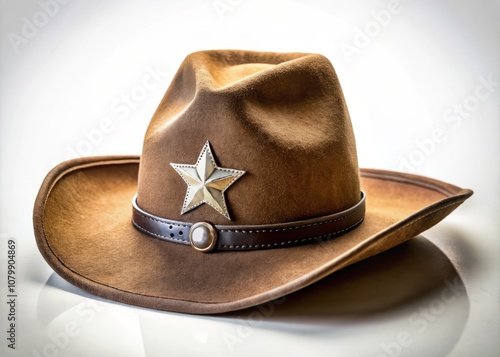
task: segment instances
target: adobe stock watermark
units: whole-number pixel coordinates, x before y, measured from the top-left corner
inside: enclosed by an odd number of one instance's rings
[[[459,297],[465,293],[465,288],[460,279],[456,276],[452,283],[448,280],[444,281],[445,286],[441,291],[439,297],[432,300],[427,304],[418,308],[418,310],[411,314],[408,318],[409,329],[398,332],[392,341],[382,342],[379,344],[380,349],[376,356],[379,357],[397,357],[401,355],[405,349],[414,343],[415,334],[421,335],[428,329],[431,324],[435,323],[438,319],[446,310],[448,306],[456,301]]]
[[[110,104],[109,108],[112,114],[101,118],[95,127],[81,131],[82,139],[72,145],[67,145],[65,149],[65,160],[91,155],[95,148],[102,144],[106,136],[115,131],[117,123],[124,121],[130,114],[135,109],[147,98],[150,92],[154,90],[169,77],[168,72],[162,71],[158,64],[155,68],[147,66],[145,70],[145,74],[140,83],[122,93],[114,100]]]
[[[242,4],[243,0],[213,0],[212,5],[220,20],[225,20],[225,17],[228,12],[233,12],[234,9]]]
[[[275,306],[283,304],[286,300],[286,296],[260,305],[253,308],[251,312],[247,315],[245,319],[241,319],[236,326],[235,333],[230,333],[226,332],[223,334],[223,338],[227,347],[232,354],[235,350],[235,346],[245,343],[243,342],[252,336],[256,328],[262,325],[266,319],[273,315],[275,311]]]
[[[362,53],[362,50],[369,46],[373,39],[380,35],[383,31],[386,28],[390,25],[394,16],[403,12],[403,6],[400,0],[390,0],[387,5],[386,9],[371,12],[371,19],[363,26],[354,28],[354,34],[351,42],[343,42],[339,45],[348,63],[352,62],[352,56]],[[405,0],[408,2],[412,0]]]
[[[88,300],[77,305],[74,309],[77,317],[73,320],[67,321],[60,331],[54,332],[51,331],[46,334],[49,341],[45,343],[42,347],[31,350],[33,357],[56,357],[71,344],[71,341],[79,336],[95,319],[98,313],[102,312],[104,310],[104,306],[96,300]]]
[[[485,76],[479,76],[474,91],[459,102],[454,104],[442,114],[442,118],[444,122],[455,131],[461,127],[465,119],[470,119],[473,113],[478,110],[482,102],[490,98],[500,86],[500,82],[494,80],[492,74]],[[433,154],[438,146],[443,144],[448,138],[447,133],[450,127],[445,130],[442,126],[436,126],[431,131],[427,137],[414,141],[416,148],[406,156],[398,155],[399,163],[398,170],[413,173],[415,172],[415,168],[423,164],[427,158]]]
[[[8,32],[7,37],[12,47],[17,54],[23,45],[26,45],[38,35],[41,29],[47,26],[51,19],[59,14],[62,5],[65,5],[72,0],[38,0],[39,11],[37,11],[29,17],[24,16],[21,20],[21,26],[19,32]]]
[[[5,301],[3,305],[7,307],[5,318],[7,322],[7,329],[6,333],[7,347],[12,350],[16,350],[17,336],[19,325],[17,317],[19,305],[18,298],[19,283],[18,278],[19,278],[18,267],[18,251],[17,249],[18,245],[16,239],[12,238],[8,238],[5,243],[6,253],[6,283],[7,281]]]

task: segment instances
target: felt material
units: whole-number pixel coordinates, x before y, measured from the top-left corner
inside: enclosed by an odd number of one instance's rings
[[[289,248],[234,252],[198,253],[188,246],[162,241],[143,234],[130,224],[131,200],[136,191],[139,158],[123,157],[100,157],[73,160],[59,165],[46,178],[35,205],[34,220],[36,238],[41,253],[57,273],[70,282],[94,294],[126,303],[158,309],[202,314],[225,312],[256,305],[282,296],[302,288],[343,267],[386,250],[420,233],[440,221],[471,195],[471,191],[419,176],[374,170],[361,170],[361,188],[367,193],[367,214],[363,223],[355,230],[328,241]]]
[[[39,249],[51,267],[66,280],[94,294],[126,303],[158,309],[203,314],[226,312],[253,306],[288,294],[312,283],[341,268],[386,250],[424,231],[441,220],[471,195],[472,191],[424,177],[386,171],[358,169],[355,142],[350,119],[339,82],[329,61],[321,55],[293,53],[286,54],[239,51],[204,51],[187,56],[147,128],[142,157],[127,156],[94,157],[71,160],[59,165],[48,174],[41,187],[34,208],[34,230]],[[244,225],[282,223],[321,216],[345,210],[358,202],[361,188],[367,194],[367,210],[364,222],[356,229],[334,239],[295,247],[250,251],[199,253],[189,246],[158,240],[135,229],[131,224],[132,198],[137,192],[139,206],[146,211],[168,219],[192,222],[203,221],[227,225]],[[180,215],[187,185],[169,163],[194,164],[207,139],[210,144],[218,166],[247,171],[225,193],[231,221],[206,204]]]
[[[359,183],[356,150],[351,123],[340,85],[332,65],[324,56],[311,54],[264,53],[240,51],[205,51],[189,55],[180,67],[151,121],[145,137],[139,174],[138,203],[141,208],[155,215],[173,220],[190,222],[209,221],[215,224],[235,224],[244,225],[280,223],[327,215],[345,210],[359,201]],[[194,164],[208,139],[219,166],[247,171],[225,194],[232,223],[206,204],[181,215],[181,210],[186,191],[186,184],[169,163]]]

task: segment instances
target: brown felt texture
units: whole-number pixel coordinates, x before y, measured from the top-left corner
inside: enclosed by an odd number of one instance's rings
[[[184,61],[156,112],[147,131],[141,158],[117,156],[76,159],[62,163],[50,172],[41,187],[34,207],[34,226],[38,247],[50,266],[66,280],[94,294],[126,303],[158,309],[194,313],[216,313],[237,310],[275,299],[302,288],[346,266],[395,246],[435,225],[471,195],[472,191],[420,176],[377,170],[361,170],[361,180],[351,122],[338,80],[329,61],[321,55],[264,53],[237,51],[208,51],[192,54]],[[210,221],[216,224],[233,224],[244,225],[287,222],[330,214],[346,209],[358,202],[361,188],[367,194],[367,210],[364,222],[354,230],[331,240],[294,247],[251,251],[200,253],[188,246],[155,239],[135,229],[131,224],[132,198],[137,192],[140,207],[163,218],[191,222]],[[169,163],[194,164],[206,140],[210,141],[218,166],[247,171],[225,193],[232,222],[205,204],[185,214],[180,214],[187,186]]]
[[[326,58],[320,55],[289,53],[266,53],[235,51],[207,51],[190,54],[182,64],[157,110],[146,133],[139,174],[138,203],[141,208],[160,217],[189,222],[208,221],[218,224],[233,224],[248,225],[286,222],[326,215],[345,210],[359,201],[359,185],[356,149],[350,119],[339,82],[332,66]],[[181,215],[181,209],[186,191],[186,184],[169,163],[195,164],[201,149],[208,139],[219,166],[247,171],[245,175],[232,185],[225,195],[232,223],[207,204]]]
[[[430,227],[446,216],[470,195],[470,191],[420,177],[373,170],[363,172],[362,188],[367,194],[367,215],[362,225],[353,231],[329,241],[289,248],[205,254],[194,251],[191,247],[158,240],[136,230],[130,223],[131,201],[137,187],[138,158],[93,158],[86,162],[70,162],[74,167],[59,167],[46,182],[46,187],[41,188],[48,197],[45,206],[37,205],[35,213],[35,227],[41,252],[54,269],[67,280],[91,292],[111,299],[153,308],[195,313],[216,313],[247,307],[276,298],[305,286],[338,269],[385,250],[402,242]]]

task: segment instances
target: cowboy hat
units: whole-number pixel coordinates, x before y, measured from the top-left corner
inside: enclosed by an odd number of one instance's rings
[[[39,190],[34,209],[34,230],[40,252],[52,268],[67,281],[96,295],[129,304],[170,311],[206,314],[237,310],[273,300],[300,289],[348,265],[386,250],[430,228],[449,214],[471,195],[472,191],[425,177],[388,171],[358,168],[355,141],[348,111],[338,79],[330,62],[322,55],[297,53],[268,53],[226,50],[195,52],[184,60],[152,119],[146,133],[141,157],[133,156],[86,157],[63,162],[48,174]]]

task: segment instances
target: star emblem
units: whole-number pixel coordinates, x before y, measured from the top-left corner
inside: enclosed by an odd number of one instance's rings
[[[212,207],[229,220],[231,219],[228,212],[224,196],[224,192],[238,179],[246,172],[244,171],[218,167],[215,162],[209,143],[207,140],[202,150],[195,165],[179,164],[171,163],[171,165],[187,184],[187,191],[182,208],[181,215],[205,203]]]

